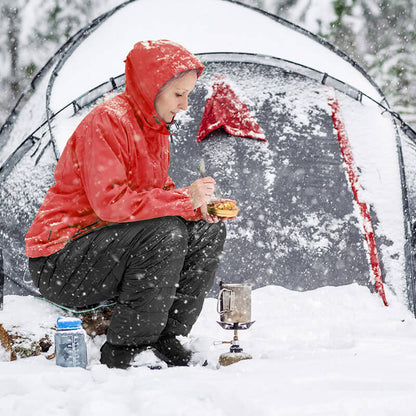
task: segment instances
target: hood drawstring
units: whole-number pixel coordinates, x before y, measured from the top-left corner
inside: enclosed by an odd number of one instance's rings
[[[167,128],[169,132],[169,135],[170,143],[173,145],[176,138],[175,134],[179,129],[179,123],[175,120],[170,124],[166,125]]]

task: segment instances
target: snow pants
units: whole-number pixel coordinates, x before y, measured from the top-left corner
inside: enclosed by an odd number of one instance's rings
[[[201,311],[205,297],[213,285],[226,235],[225,224],[221,222],[211,224],[204,221],[190,222],[178,217],[163,217],[143,221],[124,223],[99,228],[71,241],[61,250],[47,257],[29,258],[29,268],[34,282],[44,297],[63,306],[74,307],[87,307],[113,298],[117,301],[107,334],[107,342],[119,346],[138,346],[154,343],[161,337],[165,337],[188,334]]]

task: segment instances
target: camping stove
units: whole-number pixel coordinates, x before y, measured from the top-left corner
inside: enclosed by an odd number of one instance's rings
[[[231,343],[230,352],[221,354],[219,360],[219,365],[226,366],[239,361],[253,358],[250,354],[245,353],[239,344],[238,334],[238,330],[246,330],[255,322],[251,320],[251,284],[225,284],[220,281],[220,290],[217,305],[217,310],[220,315],[220,321],[217,321],[222,328],[228,330],[234,330],[233,341],[224,341],[221,343]]]

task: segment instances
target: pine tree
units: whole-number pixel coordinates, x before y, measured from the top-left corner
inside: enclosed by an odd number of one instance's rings
[[[20,35],[21,31],[21,10],[28,1],[8,0],[2,0],[0,4],[0,19],[3,23],[0,35],[0,51],[4,65],[4,73],[5,77],[2,78],[0,87],[2,92],[0,99],[3,102],[14,102],[20,94],[24,78],[21,71],[20,61],[21,61]],[[0,104],[0,114],[5,113],[5,109]]]
[[[332,43],[337,46],[346,53],[355,59],[359,59],[359,56],[357,52],[356,39],[353,10],[357,0],[336,0],[332,2],[333,9],[336,19],[330,22],[330,30],[328,34],[321,34],[325,37]]]
[[[4,67],[0,66],[1,91],[0,100],[0,126],[5,119],[24,88],[28,84],[35,74],[47,61],[54,52],[70,37],[97,15],[119,3],[119,0],[0,0],[0,20],[8,25],[0,25],[0,63],[5,62]]]
[[[416,125],[416,35],[415,31],[416,13],[416,7],[413,0],[400,0],[390,1],[377,1],[378,9],[369,1],[363,4],[363,13],[368,22],[367,31],[367,37],[369,41],[369,48],[366,58],[369,70],[380,85],[394,110],[399,112],[410,124]]]

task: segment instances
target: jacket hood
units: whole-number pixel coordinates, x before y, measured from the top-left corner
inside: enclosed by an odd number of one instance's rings
[[[135,44],[133,49],[129,53],[125,61],[125,94],[133,106],[137,116],[151,128],[159,130],[167,125],[159,117],[154,107],[154,100],[160,88],[175,75],[181,72],[192,69],[199,69],[198,78],[202,72],[204,66],[198,59],[182,46],[174,42],[167,40],[150,40],[139,42]]]

